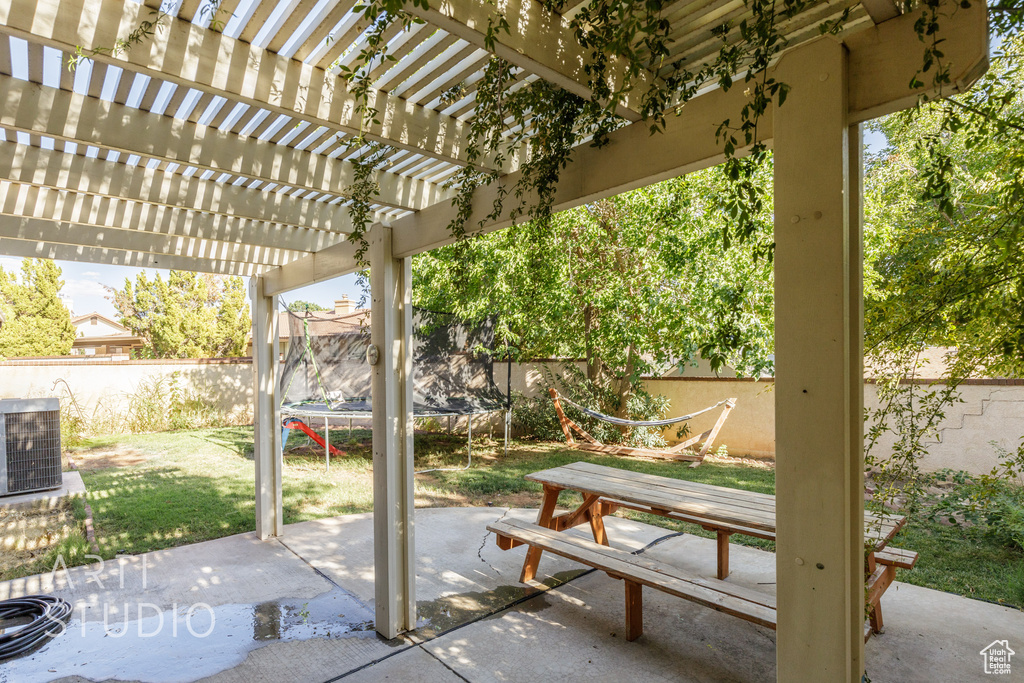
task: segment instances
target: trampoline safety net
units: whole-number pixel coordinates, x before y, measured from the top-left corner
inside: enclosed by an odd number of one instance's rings
[[[369,326],[290,310],[287,314],[289,342],[281,368],[279,388],[283,415],[337,417],[369,417],[372,412],[371,381],[372,367],[367,363],[366,352],[370,342]],[[413,317],[413,380],[414,414],[418,417],[480,414],[504,410],[506,399],[494,382],[492,355],[494,336],[493,322],[489,322],[470,328],[446,314],[415,309]]]

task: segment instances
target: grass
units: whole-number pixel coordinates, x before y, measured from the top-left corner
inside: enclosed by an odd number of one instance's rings
[[[51,571],[58,557],[64,558],[65,563],[77,564],[84,562],[89,549],[84,531],[85,509],[83,500],[77,497],[63,500],[53,508],[40,506],[33,507],[17,506],[0,508],[0,581],[40,573]]]
[[[897,580],[917,585],[1024,609],[1024,552],[993,542],[978,530],[949,526],[920,519],[911,519],[892,544],[914,550],[920,554],[917,566],[912,570],[898,570]]]
[[[72,454],[85,479],[101,556],[108,558],[120,553],[134,554],[251,531],[254,525],[254,475],[252,427],[231,427],[141,435],[120,435],[89,440]],[[538,507],[541,499],[541,486],[524,480],[527,473],[582,460],[640,472],[774,494],[774,470],[708,461],[696,469],[677,462],[652,461],[585,453],[552,443],[514,442],[507,457],[500,442],[484,436],[474,440],[473,465],[469,470],[432,472],[416,476],[416,507],[481,506]],[[899,580],[962,595],[1024,607],[1024,553],[995,544],[978,532],[913,519],[893,544],[918,551],[922,556],[915,570],[899,572]],[[305,437],[293,432],[286,451],[283,478],[283,510],[286,523],[372,510],[372,459],[369,430],[332,430],[331,442],[346,454],[332,458],[328,473],[320,446],[308,446]],[[416,469],[464,467],[466,460],[464,436],[425,432],[415,437]],[[696,526],[622,510],[623,515],[665,528],[709,537],[713,535]],[[774,551],[773,542],[733,535],[733,541]],[[565,492],[560,501],[564,507],[578,503],[579,496]],[[37,563],[23,566],[21,576],[40,571]]]

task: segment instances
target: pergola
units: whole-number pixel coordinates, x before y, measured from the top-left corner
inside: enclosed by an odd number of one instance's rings
[[[97,53],[73,72],[64,66],[77,47],[110,47],[146,19],[157,3],[116,0],[8,0],[0,9],[0,254],[251,276],[256,402],[257,532],[262,539],[282,535],[280,420],[276,384],[276,297],[285,291],[357,270],[346,192],[355,174],[346,142],[360,131],[356,101],[336,73],[356,59],[368,25],[348,0],[222,0],[218,16],[226,24],[211,29],[207,0],[169,0],[160,30],[124,53]],[[790,46],[774,66],[775,76],[793,87],[785,104],[763,117],[758,132],[775,150],[778,678],[787,681],[859,681],[863,670],[862,288],[860,198],[862,121],[910,106],[921,96],[947,95],[970,86],[988,67],[986,5],[976,0],[968,10],[947,1],[941,47],[953,78],[941,93],[929,83],[913,91],[908,84],[921,65],[923,48],[913,27],[918,15],[892,0],[824,0],[783,25]],[[373,370],[373,423],[376,625],[389,638],[415,624],[411,391],[411,256],[451,242],[447,227],[455,212],[443,183],[466,164],[467,122],[475,108],[474,89],[486,60],[484,33],[495,6],[483,0],[448,0],[409,10],[427,22],[387,36],[398,60],[375,68],[372,101],[382,114],[367,136],[395,148],[378,174],[380,193],[370,237],[372,341],[382,353]],[[606,148],[578,147],[558,186],[554,209],[560,210],[722,162],[714,130],[725,118],[736,117],[747,96],[742,88],[708,87],[653,137],[644,123],[619,128]],[[523,81],[542,78],[587,98],[586,55],[567,24],[581,0],[566,1],[562,16],[546,10],[538,0],[501,0],[512,34],[499,36],[493,51],[524,70]],[[671,57],[692,65],[711,58],[721,44],[711,30],[750,15],[742,0],[676,0],[664,10],[672,25]],[[510,225],[507,218],[476,225],[489,212],[495,187],[478,190],[470,230],[496,230]],[[849,9],[849,19],[841,35],[820,37],[817,26]],[[640,120],[635,99],[624,100],[619,113],[631,123]],[[457,103],[441,96],[456,84],[466,85]],[[664,75],[652,67],[639,81],[650,82]],[[518,173],[511,167],[499,182],[514,183]]]

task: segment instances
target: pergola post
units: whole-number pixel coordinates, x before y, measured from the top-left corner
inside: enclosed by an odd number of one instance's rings
[[[252,350],[254,369],[254,451],[256,495],[256,533],[263,540],[283,534],[282,495],[282,432],[277,382],[279,355],[277,297],[264,295],[264,277],[253,277],[250,281],[250,293],[252,320]]]
[[[395,259],[392,255],[392,229],[375,225],[370,237],[371,329],[371,348],[375,347],[379,355],[372,376],[372,419],[376,630],[385,637],[391,638],[415,626],[415,561],[413,537],[413,443],[411,258]]]
[[[847,50],[840,41],[827,36],[795,48],[780,59],[778,79],[792,87],[784,106],[776,108],[774,120],[776,403],[777,586],[778,590],[777,667],[778,681],[860,682],[864,668],[863,421],[862,271],[860,209],[861,142],[859,128],[848,124]]]

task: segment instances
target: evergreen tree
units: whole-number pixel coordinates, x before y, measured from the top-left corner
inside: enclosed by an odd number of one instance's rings
[[[134,285],[127,278],[123,290],[113,290],[113,301],[121,323],[144,340],[143,356],[159,358],[237,357],[244,354],[251,323],[244,284],[241,278],[216,276],[171,270],[165,281],[159,274],[153,280],[144,272],[137,275]]]
[[[60,278],[61,270],[53,261],[42,259],[24,259],[22,263],[21,277],[7,273],[0,267],[0,310],[6,320],[0,328],[0,356],[14,357],[68,355],[75,339],[75,331],[70,321],[70,313],[57,295],[64,284]]]

